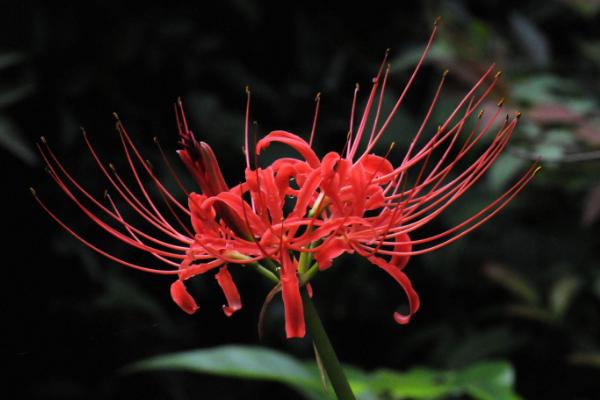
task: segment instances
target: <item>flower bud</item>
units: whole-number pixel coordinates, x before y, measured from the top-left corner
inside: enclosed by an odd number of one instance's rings
[[[211,147],[206,142],[199,142],[191,135],[186,138],[182,138],[182,142],[184,149],[177,151],[181,159],[192,176],[200,188],[203,194],[209,197],[215,196],[222,192],[228,191],[229,188],[225,181],[216,157]],[[243,220],[225,204],[215,202],[214,207],[217,214],[237,235],[250,240],[252,237]]]

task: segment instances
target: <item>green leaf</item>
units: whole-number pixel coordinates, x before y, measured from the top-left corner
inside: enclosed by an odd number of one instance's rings
[[[512,390],[514,383],[514,373],[510,364],[501,361],[497,362],[482,362],[461,370],[453,371],[439,371],[423,368],[417,368],[401,373],[390,370],[379,370],[374,373],[371,382],[371,390],[380,395],[387,394],[395,398],[426,399],[433,399],[442,397],[467,395],[471,398],[481,400],[514,400],[519,398]]]
[[[460,389],[456,387],[454,374],[432,370],[424,368],[416,368],[403,373],[390,370],[379,370],[374,373],[371,383],[371,389],[380,394],[388,394],[395,398],[430,399],[459,393]]]
[[[257,379],[278,381],[283,383],[302,384],[319,387],[320,383],[318,376],[316,377],[300,362],[291,357],[276,351],[259,347],[229,345],[210,349],[188,351],[155,357],[141,361],[132,365],[127,369],[131,371],[154,370],[181,370],[250,379]]]
[[[460,373],[457,378],[457,384],[464,387],[465,392],[475,399],[486,400],[514,400],[520,398],[511,390],[514,383],[514,372],[511,366],[506,362],[483,362],[467,368]]]
[[[311,399],[331,399],[331,395],[323,392],[321,382],[317,372],[304,366],[304,364],[292,357],[277,351],[259,347],[230,345],[214,348],[188,351],[159,356],[143,360],[125,368],[125,372],[135,372],[157,370],[168,370],[183,371],[254,380],[263,380],[283,383],[298,389]]]
[[[372,389],[371,375],[358,368],[347,365],[342,365],[353,392],[358,400],[375,400],[379,398]],[[313,373],[315,376],[319,376],[320,372],[318,367],[314,361],[304,362],[305,368]],[[327,399],[334,398],[333,391],[330,384],[328,390],[327,394],[332,396],[326,396]],[[321,384],[321,392],[322,390],[322,382]]]

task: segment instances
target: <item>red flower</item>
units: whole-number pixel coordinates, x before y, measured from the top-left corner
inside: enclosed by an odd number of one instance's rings
[[[357,253],[392,276],[406,293],[409,305],[408,314],[393,313],[396,322],[404,325],[419,308],[419,298],[404,270],[411,256],[425,253],[448,245],[476,228],[499,212],[531,180],[538,168],[535,164],[503,195],[459,224],[438,234],[412,239],[413,233],[440,215],[478,181],[502,152],[516,127],[519,114],[498,125],[502,102],[493,116],[484,121],[478,109],[490,93],[500,75],[490,67],[433,133],[427,128],[448,72],[443,75],[423,121],[399,164],[394,166],[388,159],[393,149],[393,144],[384,156],[376,155],[374,151],[414,81],[435,35],[435,27],[424,52],[399,98],[389,113],[382,114],[382,101],[388,78],[389,66],[385,68],[385,59],[373,81],[367,102],[356,126],[354,120],[358,87],[355,93],[345,149],[319,157],[312,148],[320,100],[317,95],[315,117],[309,141],[286,131],[273,131],[255,144],[255,155],[260,155],[271,143],[282,143],[297,151],[301,158],[280,158],[267,167],[250,167],[250,151],[245,152],[247,166],[243,182],[230,188],[223,178],[215,155],[206,143],[198,142],[189,129],[179,102],[176,112],[182,148],[178,154],[203,193],[188,192],[175,177],[187,197],[187,205],[181,203],[162,184],[142,157],[118,118],[117,126],[124,152],[140,194],[136,196],[111,165],[108,171],[85,134],[85,140],[94,159],[118,196],[157,232],[150,234],[124,219],[112,198],[107,195],[107,206],[90,195],[66,170],[43,139],[40,151],[54,180],[85,214],[114,237],[157,258],[169,268],[152,268],[131,263],[108,253],[78,235],[36,197],[41,206],[63,227],[90,248],[119,263],[142,271],[178,276],[170,288],[173,301],[191,315],[199,307],[184,285],[184,280],[218,269],[215,276],[227,300],[224,312],[228,317],[241,307],[241,298],[226,265],[238,264],[255,269],[277,282],[283,295],[287,337],[304,337],[305,330],[300,288],[309,282],[316,272],[330,267],[334,259],[345,253]],[[151,198],[140,176],[142,170],[152,181],[172,217],[167,218]],[[248,122],[250,92],[246,114],[245,149],[249,149]],[[481,146],[485,136],[492,136],[486,146]],[[473,160],[464,167],[468,155]],[[101,216],[113,221],[110,225]],[[191,228],[183,221],[189,219]]]

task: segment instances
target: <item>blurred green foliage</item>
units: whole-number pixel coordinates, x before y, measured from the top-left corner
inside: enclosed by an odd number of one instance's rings
[[[382,369],[367,373],[355,367],[345,367],[353,391],[359,400],[373,400],[382,398],[405,399],[432,399],[445,397],[466,395],[470,398],[480,400],[515,400],[519,398],[512,390],[514,375],[512,368],[506,362],[481,362],[463,369],[451,371],[438,371],[426,368],[415,368],[405,372]],[[302,362],[284,353],[259,347],[237,346],[223,346],[216,348],[190,351],[160,356],[141,361],[126,368],[126,372],[161,371],[184,371],[196,373],[218,375],[243,379],[276,381],[290,386],[310,399],[317,400],[336,399],[332,389],[324,387],[314,361]]]

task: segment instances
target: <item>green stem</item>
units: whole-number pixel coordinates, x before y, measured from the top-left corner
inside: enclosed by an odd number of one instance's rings
[[[279,278],[270,270],[266,268],[259,263],[255,262],[249,264],[252,266],[254,266],[259,273],[271,281],[277,284],[279,283]]]
[[[305,320],[311,332],[313,341],[321,359],[324,368],[327,374],[337,396],[338,400],[356,400],[353,394],[347,379],[324,328],[312,301],[305,290],[302,295],[304,308]]]
[[[318,264],[314,263],[306,272],[300,275],[300,282],[301,286],[303,286],[307,284],[314,276],[318,271]]]

